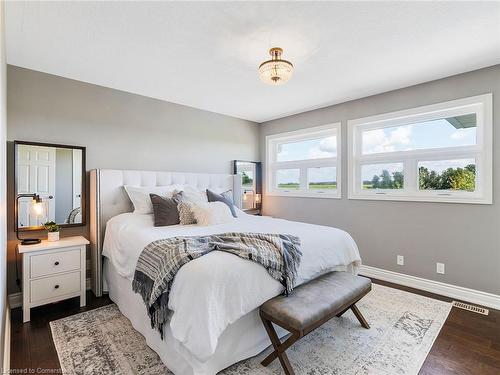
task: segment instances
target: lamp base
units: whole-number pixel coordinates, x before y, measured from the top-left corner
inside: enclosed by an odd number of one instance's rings
[[[41,243],[41,240],[39,239],[27,238],[29,239],[22,239],[21,241],[21,245],[32,245]]]

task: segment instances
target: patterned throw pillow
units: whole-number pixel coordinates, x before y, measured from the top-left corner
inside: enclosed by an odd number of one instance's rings
[[[179,217],[181,225],[196,224],[197,222],[193,212],[193,209],[194,205],[196,204],[190,201],[184,200],[178,204]]]

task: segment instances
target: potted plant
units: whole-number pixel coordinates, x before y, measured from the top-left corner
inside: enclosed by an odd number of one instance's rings
[[[51,221],[44,223],[44,227],[48,232],[48,241],[58,241],[59,239],[59,225],[52,221]]]

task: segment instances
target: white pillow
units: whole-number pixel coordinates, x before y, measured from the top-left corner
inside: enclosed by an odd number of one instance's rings
[[[125,185],[124,187],[134,207],[134,213],[143,214],[153,214],[153,209],[151,201],[149,194],[151,193],[156,194],[163,197],[172,197],[175,191],[181,187],[178,185],[159,186],[143,187],[139,187],[135,186]]]
[[[207,203],[208,201],[207,195],[205,190],[201,191],[192,186],[188,185],[185,185],[177,189],[180,191],[183,191],[183,200],[189,201],[197,204],[200,203]]]
[[[231,212],[229,208],[225,203],[221,202],[212,202],[208,203],[204,203],[194,204],[192,207],[192,211],[198,225],[204,226],[221,224],[229,222],[234,220]]]

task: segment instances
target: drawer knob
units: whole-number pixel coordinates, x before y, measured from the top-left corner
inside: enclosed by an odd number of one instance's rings
[[[53,264],[56,266],[58,266],[59,265],[59,261],[57,261]]]
[[[55,286],[55,289],[58,289],[59,287],[59,285],[57,283]]]

